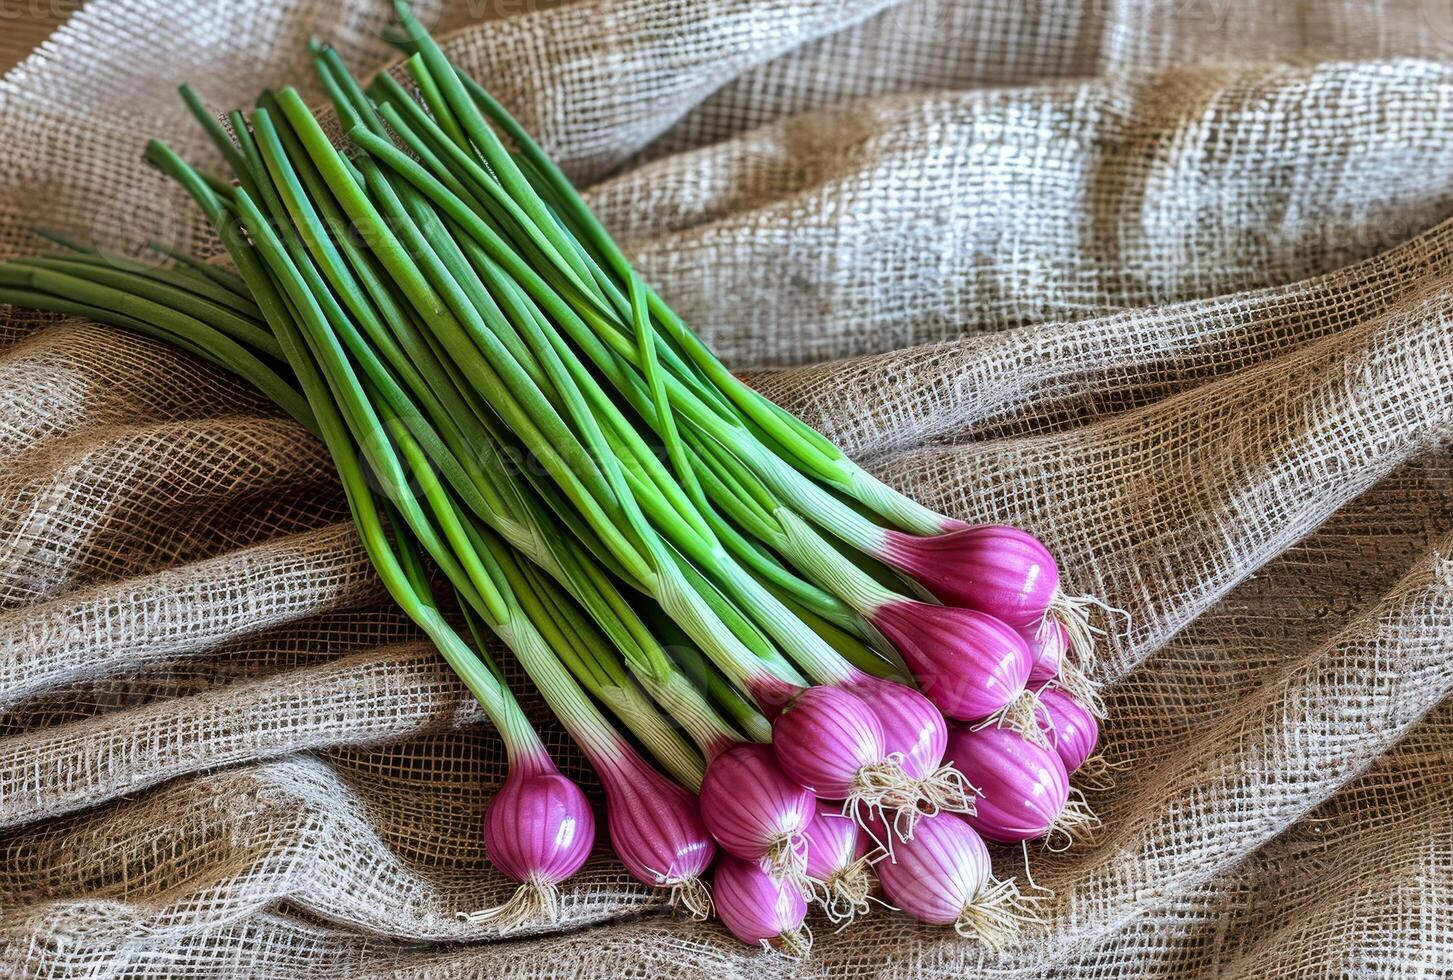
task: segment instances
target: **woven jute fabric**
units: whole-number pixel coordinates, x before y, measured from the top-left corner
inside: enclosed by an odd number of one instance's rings
[[[1107,827],[1098,845],[1027,853],[1044,920],[1003,954],[881,909],[840,935],[818,918],[813,956],[799,964],[740,946],[718,926],[678,919],[602,850],[566,888],[559,925],[507,940],[455,918],[509,894],[481,851],[481,812],[503,773],[499,743],[459,683],[381,593],[320,446],[238,381],[164,345],[91,324],[9,310],[0,321],[0,975],[25,977],[992,976],[1432,977],[1453,975],[1453,229],[1453,22],[1448,4],[1410,0],[1290,2],[741,0],[601,0],[540,9],[501,4],[419,4],[459,58],[543,137],[653,281],[733,365],[903,489],[960,518],[1022,524],[1056,550],[1072,586],[1126,612],[1102,619],[1113,788],[1087,792]],[[189,205],[140,156],[148,135],[211,161],[172,89],[190,79],[219,111],[291,82],[316,100],[304,44],[311,33],[333,40],[360,71],[387,64],[382,0],[94,0],[0,83],[0,256],[40,250],[28,227],[44,223],[139,254],[147,239],[208,250]],[[589,773],[527,695],[564,767],[590,785]],[[1002,850],[998,873],[1023,877],[1024,853]]]

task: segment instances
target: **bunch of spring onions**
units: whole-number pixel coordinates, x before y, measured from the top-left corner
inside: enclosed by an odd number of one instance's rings
[[[999,946],[1029,913],[1012,880],[994,878],[985,844],[1082,838],[1095,823],[1068,777],[1095,757],[1100,703],[1084,672],[1095,639],[1080,601],[1065,597],[1054,557],[1031,535],[1007,526],[970,526],[933,512],[876,480],[821,435],[735,378],[641,277],[552,160],[486,90],[452,64],[403,3],[397,4],[406,71],[361,85],[331,48],[314,44],[314,61],[347,141],[339,147],[295,90],[264,91],[254,110],[215,119],[188,88],[182,94],[230,168],[230,178],[203,172],[156,141],[146,157],[187,191],[215,229],[232,267],[171,252],[172,265],[137,264],[55,236],[63,254],[0,264],[0,302],[86,317],[167,340],[248,380],[328,446],[369,556],[391,595],[431,639],[486,711],[506,745],[511,773],[486,813],[488,858],[520,887],[507,905],[468,916],[506,929],[552,918],[559,884],[580,868],[594,843],[594,815],[581,790],[559,773],[483,645],[488,631],[512,654],[601,778],[611,847],[631,874],[701,917],[713,908],[737,938],[800,952],[808,904],[818,903],[836,925],[866,911],[875,887],[905,913]],[[435,587],[454,593],[441,610]]]

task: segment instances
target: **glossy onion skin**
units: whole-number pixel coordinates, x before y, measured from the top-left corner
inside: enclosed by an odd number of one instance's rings
[[[1066,692],[1051,686],[1040,691],[1037,718],[1040,727],[1069,774],[1075,772],[1094,754],[1098,743],[1099,727],[1094,715]]]
[[[644,884],[656,886],[698,880],[707,870],[717,849],[701,818],[697,797],[656,771],[634,752],[623,756],[617,766],[596,766],[606,793],[608,831],[614,852],[631,874]]]
[[[814,816],[803,833],[807,846],[806,876],[817,881],[826,881],[835,874],[841,872],[868,853],[872,845],[867,835],[852,817],[843,815],[839,810],[819,802],[816,806]]]
[[[1017,632],[989,614],[966,609],[935,606],[910,600],[899,600],[882,604],[871,619],[899,651],[930,701],[948,718],[966,721],[987,717],[1014,701],[1024,691],[1033,664],[1028,647]]]
[[[999,843],[1015,843],[1044,836],[1055,822],[1068,799],[1069,782],[1066,768],[1055,751],[1035,744],[1009,729],[990,725],[977,731],[962,727],[951,733],[948,752],[950,760],[969,782],[981,790],[974,815],[965,819],[985,838]]]
[[[800,837],[815,813],[815,797],[812,791],[798,784],[783,774],[770,747],[753,743],[744,743],[732,747],[716,757],[707,768],[700,795],[701,813],[706,826],[723,850],[740,859],[751,861],[763,857],[780,839]]]
[[[1032,664],[1027,684],[1033,689],[1059,677],[1062,664],[1069,651],[1070,640],[1068,632],[1063,623],[1056,619],[1047,619],[1035,630],[1021,631],[1021,635],[1030,649]]]
[[[800,928],[806,916],[807,904],[799,884],[789,881],[775,881],[757,864],[726,855],[718,862],[714,877],[713,895],[716,911],[733,936],[747,945],[776,944],[779,938]]]
[[[518,883],[533,879],[554,883],[562,882],[578,871],[588,857],[595,839],[595,819],[587,799],[576,784],[556,771],[516,773],[512,773],[490,804],[486,814],[484,836],[489,861],[502,873]]]
[[[1023,530],[1005,525],[975,525],[941,535],[924,537],[888,530],[880,557],[890,564],[908,573],[945,604],[974,609],[994,616],[1016,629],[1033,629],[1043,619],[1060,586],[1059,568],[1052,554],[1038,539]]]
[[[901,753],[905,770],[910,777],[920,780],[940,768],[946,750],[948,731],[942,712],[922,693],[900,682],[864,675],[845,686],[868,704],[879,721],[884,733],[884,747],[887,753]]]
[[[991,871],[989,853],[982,839],[960,816],[946,811],[919,819],[912,839],[895,842],[892,859],[879,862],[875,868],[881,886],[890,902],[915,919],[932,924],[949,925],[956,923],[987,882]]]
[[[772,745],[782,771],[791,779],[811,790],[822,799],[847,799],[854,791],[858,773],[862,768],[882,762],[886,754],[883,729],[875,714],[861,698],[843,689],[826,686],[815,686],[803,691],[782,712],[774,723]]]

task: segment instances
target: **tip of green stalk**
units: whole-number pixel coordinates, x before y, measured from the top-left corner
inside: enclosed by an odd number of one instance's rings
[[[411,35],[423,28],[413,13],[409,3],[405,0],[394,0],[394,7],[396,16]]]
[[[93,247],[77,242],[61,232],[41,226],[31,226],[30,231],[39,238],[74,252],[81,252],[94,251]]]
[[[324,42],[315,35],[310,35],[307,41],[307,47],[310,53],[315,54],[319,54],[324,50],[325,46]]]

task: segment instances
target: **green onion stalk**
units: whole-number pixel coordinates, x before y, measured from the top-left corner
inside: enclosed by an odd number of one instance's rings
[[[750,428],[661,371],[640,279],[630,274],[639,357],[633,362],[607,348],[584,319],[610,312],[609,302],[587,285],[579,267],[587,255],[520,174],[509,187],[513,158],[487,143],[493,133],[466,95],[456,92],[448,107],[465,130],[485,134],[471,145],[486,158],[482,167],[383,75],[373,88],[388,100],[382,115],[332,59],[323,68],[354,143],[369,155],[357,161],[368,191],[382,203],[386,221],[360,202],[350,215],[384,261],[392,253],[423,257],[420,266],[433,289],[415,309],[423,316],[446,305],[457,318],[443,327],[476,340],[474,345],[443,342],[461,375],[483,358],[501,383],[473,392],[501,414],[587,520],[586,539],[604,540],[616,562],[767,712],[774,712],[805,688],[803,677],[782,670],[773,643],[814,681],[849,687],[900,717],[916,694],[863,672],[787,601],[800,605],[821,591],[805,582],[786,602],[780,593],[798,581],[783,570],[775,584],[757,576],[781,568],[735,530],[703,495],[693,462],[720,487],[731,481],[748,517],[755,489],[760,523],[777,530],[765,544],[784,550],[797,540],[782,529],[781,504],[735,461],[754,443]],[[923,735],[932,706],[913,704],[911,738],[870,762],[872,788],[860,786],[853,793],[909,810],[921,797],[935,807],[963,799],[954,774],[938,767],[941,718]],[[673,402],[659,394],[674,385],[697,415],[694,448],[675,436]],[[325,168],[333,149],[294,94],[282,93],[298,127],[315,129],[315,161]],[[577,346],[591,350],[594,369],[615,380],[615,394],[639,411],[629,419],[579,356]],[[679,485],[647,446],[642,430],[665,441]],[[339,197],[365,198],[342,167],[335,167]],[[755,573],[737,562],[723,539],[737,542],[737,554],[764,556]],[[396,258],[396,280],[404,290],[419,270]],[[384,118],[416,155],[407,155],[384,135]],[[530,418],[548,423],[526,428],[511,394],[530,407]],[[433,77],[418,54],[408,62],[415,79]],[[841,599],[833,596],[817,612],[841,616]],[[912,751],[914,771],[892,775]],[[461,241],[475,245],[473,257],[450,247]],[[447,81],[424,90],[450,98]],[[753,651],[779,670],[764,669],[749,658]],[[677,571],[709,579],[709,590]],[[591,284],[609,280],[589,268]],[[523,194],[526,207],[516,205],[510,194]],[[513,245],[536,256],[528,262]],[[413,211],[403,201],[412,191]]]
[[[898,716],[919,695],[863,672],[762,580],[734,559],[703,515],[714,512],[699,494],[682,490],[649,449],[639,429],[656,423],[656,434],[669,436],[670,411],[627,418],[552,324],[575,316],[560,292],[583,288],[581,276],[560,256],[573,246],[557,225],[553,242],[481,167],[449,169],[439,162],[449,137],[442,126],[431,131],[433,145],[415,144],[419,158],[435,163],[437,178],[376,131],[384,128],[374,107],[345,73],[330,78],[340,117],[354,121],[350,138],[370,156],[355,161],[365,186],[359,186],[294,92],[280,93],[279,102],[297,129],[311,134],[310,152],[331,186],[403,292],[416,291],[415,310],[422,318],[446,308],[454,317],[436,317],[435,333],[460,376],[484,366],[486,382],[468,392],[489,405],[525,443],[576,509],[559,511],[563,520],[585,516],[582,540],[604,543],[611,559],[768,712],[775,712],[805,689],[806,681],[782,662],[773,642],[816,682],[847,686]],[[925,703],[911,705],[912,741],[866,757],[850,795],[870,804],[914,811],[921,800],[932,806],[963,805],[962,783],[940,765],[941,718],[922,736],[933,709]],[[566,284],[548,283],[505,239],[510,231]],[[408,101],[383,115],[401,130]],[[683,442],[674,457],[682,473],[692,474]],[[646,399],[644,388],[626,385],[618,393]],[[914,759],[912,774],[903,764],[910,750],[928,760]],[[417,78],[427,74],[417,58],[410,63]],[[478,246],[473,257],[457,246],[460,241]],[[446,184],[452,183],[474,201],[474,208]],[[607,355],[596,366],[621,367]],[[590,342],[590,333],[577,330],[573,337]],[[375,160],[395,173],[392,181]],[[478,190],[472,195],[459,174]],[[368,198],[381,202],[381,216]],[[642,348],[655,352],[648,336]]]
[[[265,271],[273,280],[252,286],[282,299],[273,329],[288,338],[289,361],[301,379],[313,373],[326,379],[327,393],[310,396],[344,425],[409,532],[445,574],[468,608],[505,642],[595,768],[606,788],[609,811],[670,813],[673,823],[640,830],[623,817],[610,821],[615,850],[642,881],[668,887],[692,911],[703,914],[710,904],[700,880],[714,849],[695,815],[693,798],[650,767],[629,742],[617,733],[562,662],[568,661],[620,715],[665,766],[687,785],[700,785],[701,762],[625,676],[591,623],[541,576],[523,573],[503,540],[486,529],[468,527],[427,462],[417,440],[376,387],[388,384],[382,372],[360,375],[349,360],[344,345],[326,327],[345,323],[317,282],[311,282],[303,247],[281,222],[271,226],[244,187],[237,188],[231,203],[251,246],[237,239],[235,226],[221,225],[224,241],[247,279]],[[153,146],[153,158],[172,169],[189,189],[202,188],[164,148]],[[254,185],[265,199],[270,197],[262,173],[253,171]],[[706,728],[721,740],[729,730],[718,719]],[[197,199],[221,219],[215,200],[200,192]],[[539,901],[520,901],[516,909],[533,910]],[[418,499],[405,472],[417,482]]]
[[[470,619],[482,619],[514,651],[545,698],[581,746],[607,786],[612,809],[637,809],[666,801],[667,809],[682,811],[681,791],[655,773],[630,744],[615,733],[561,662],[568,660],[574,671],[594,679],[593,692],[619,712],[653,715],[589,622],[556,587],[512,558],[502,539],[480,536],[479,562],[488,567],[484,579],[461,577],[455,584]],[[316,414],[306,398],[282,400],[298,409],[294,418],[326,442],[333,454],[368,553],[394,598],[421,625],[479,700],[505,739],[511,762],[511,779],[562,779],[509,691],[490,668],[482,647],[476,657],[438,612],[420,569],[411,530],[438,556],[438,523],[411,526],[393,505],[379,503],[374,488],[379,478],[360,464],[360,459],[388,471],[396,462],[380,461],[380,447],[367,448],[355,441],[330,395],[322,395],[324,370],[304,359],[297,345],[303,328],[282,322],[278,334],[292,337],[291,364],[319,407]],[[702,913],[710,904],[699,878],[711,856],[710,838],[692,831],[690,807],[676,815],[683,827],[676,835],[685,842],[673,858],[656,860],[668,835],[654,834],[646,845],[628,840],[617,846],[629,856],[651,846],[650,871],[638,859],[632,866],[648,883],[668,886],[687,907]],[[544,907],[553,908],[553,882],[524,877],[521,888],[506,906],[468,916],[474,922],[494,921],[509,927],[525,923]],[[665,726],[655,748],[659,760],[689,785],[700,785],[701,764],[678,745],[663,753],[659,744],[678,739]],[[158,313],[155,335],[186,331],[204,349],[227,349],[222,335],[201,323],[179,322]],[[98,321],[134,328],[130,318],[99,306],[90,311]],[[704,729],[720,742],[730,737],[724,724],[716,720]],[[66,312],[55,299],[36,295],[36,307]],[[243,199],[240,205],[263,241],[269,239]],[[239,370],[239,375],[257,382],[257,371]],[[393,541],[380,514],[390,513]],[[439,487],[429,486],[423,495],[433,499]],[[251,264],[243,254],[235,254],[239,265]],[[630,829],[625,820],[612,823]]]
[[[972,526],[921,507],[855,464],[827,439],[735,378],[658,295],[642,284],[626,257],[562,172],[518,121],[476,81],[450,63],[402,3],[397,3],[406,31],[390,39],[412,55],[409,72],[417,79],[416,59],[442,75],[449,72],[479,112],[517,146],[511,157],[590,267],[598,287],[597,296],[581,314],[609,347],[629,363],[636,364],[625,327],[636,299],[643,296],[656,334],[661,363],[672,376],[669,395],[673,407],[690,416],[687,427],[707,427],[795,511],[874,562],[866,569],[886,585],[876,566],[886,566],[907,577],[906,588],[934,600],[983,612],[1009,624],[1037,650],[1047,636],[1062,627],[1082,668],[1092,667],[1096,631],[1089,626],[1087,611],[1094,606],[1117,612],[1091,596],[1071,597],[1061,587],[1059,567],[1048,549],[1026,532],[998,525]],[[740,411],[723,413],[723,421],[739,423],[740,430],[725,430],[700,417],[701,406],[682,402],[697,398],[720,409],[724,400]],[[1068,662],[1061,681],[1098,701],[1088,680]],[[596,315],[602,293],[618,313],[613,323],[602,323]],[[781,525],[768,536],[778,538],[773,546],[791,554],[794,545],[781,542]],[[469,116],[462,100],[451,105],[461,120]]]
[[[828,440],[731,377],[658,296],[644,287],[617,246],[559,170],[514,118],[468,75],[449,65],[437,45],[401,10],[407,35],[398,40],[410,52],[409,73],[417,80],[433,70],[434,84],[420,89],[454,94],[449,106],[493,170],[506,176],[514,162],[568,242],[591,269],[594,289],[589,296],[571,290],[576,280],[556,269],[560,295],[571,307],[569,315],[559,322],[603,376],[631,403],[644,373],[657,397],[653,403],[682,413],[688,449],[676,452],[678,438],[669,427],[658,429],[688,493],[707,477],[693,478],[680,461],[694,448],[698,457],[734,457],[761,482],[755,533],[763,544],[790,558],[798,573],[821,567],[822,543],[796,527],[791,535],[786,526],[804,517],[871,560],[831,556],[832,565],[856,564],[887,590],[851,608],[871,624],[868,639],[881,639],[887,634],[919,674],[944,675],[943,663],[931,665],[922,651],[932,631],[924,624],[937,614],[907,598],[901,590],[930,596],[1007,621],[1026,643],[1042,650],[1046,628],[1058,619],[1080,659],[1087,663],[1095,641],[1083,612],[1095,600],[1071,599],[1059,588],[1059,570],[1047,548],[1017,528],[972,527],[927,511],[879,483],[846,459]],[[1011,704],[1019,683],[1014,677],[1024,657],[1011,642],[999,644],[1000,661],[1014,661],[997,686]],[[388,116],[409,116],[407,96],[385,79],[375,85],[395,111]],[[516,143],[516,151],[501,156],[487,132],[490,123]],[[974,683],[950,668],[946,675],[932,678],[941,691]],[[418,146],[407,125],[397,128],[406,146]],[[905,574],[909,582],[888,580],[883,565]],[[871,518],[892,513],[899,521],[884,527]],[[446,207],[449,203],[436,187],[421,186]],[[713,501],[740,502],[740,495],[718,494]],[[421,130],[435,143],[443,142],[423,124]],[[365,138],[370,150],[388,149]],[[742,410],[722,410],[723,401]]]
[[[883,483],[862,469],[826,438],[736,378],[653,291],[641,284],[623,253],[556,166],[521,125],[490,94],[450,62],[403,0],[395,0],[396,12],[405,30],[399,45],[418,56],[409,66],[414,79],[431,74],[431,82],[420,87],[426,96],[437,91],[464,132],[492,168],[498,179],[561,252],[575,252],[580,262],[586,262],[579,242],[586,241],[595,249],[594,268],[610,272],[589,278],[594,287],[592,300],[599,309],[608,291],[602,280],[617,277],[610,305],[617,314],[634,305],[630,293],[645,300],[645,311],[672,346],[668,361],[704,387],[712,384],[765,439],[763,445],[778,452],[804,475],[838,490],[895,525],[920,534],[935,534],[960,527],[962,523],[935,513]],[[491,122],[510,138],[538,177],[548,182],[561,210],[553,211],[492,129]],[[577,235],[565,230],[573,221]]]
[[[149,335],[184,338],[202,350],[216,351],[218,362],[262,387],[263,381],[294,396],[277,400],[298,422],[323,440],[333,458],[365,550],[391,596],[423,630],[483,708],[505,742],[510,770],[509,781],[542,780],[567,787],[576,812],[573,820],[556,824],[556,843],[566,851],[567,865],[558,869],[562,878],[576,871],[590,850],[594,825],[579,789],[563,777],[482,647],[473,651],[439,611],[415,547],[393,505],[379,499],[363,463],[366,455],[329,392],[328,367],[306,341],[287,299],[273,288],[256,256],[223,226],[224,235],[277,339],[266,352],[284,355],[302,393],[257,359],[242,355],[220,326],[227,321],[214,310],[195,310],[195,302],[179,289],[158,293],[118,280],[103,269],[90,270],[95,279],[79,277],[58,282],[41,275],[31,285],[60,287],[79,292],[99,305],[92,308],[98,320],[132,328],[146,322]],[[520,645],[528,645],[537,635],[505,593],[490,582],[477,602],[477,608],[499,635]],[[521,889],[506,907],[507,915],[541,904],[525,898],[555,884],[537,877],[521,878]],[[224,219],[221,202],[196,186],[212,218]],[[183,311],[210,313],[219,323],[216,327]],[[129,288],[149,306],[125,300]],[[46,302],[39,307],[67,312],[59,303]],[[22,269],[46,270],[46,264],[28,263]],[[171,278],[152,274],[154,282]]]
[[[367,343],[313,261],[316,253],[333,260],[322,237],[308,235],[313,253],[288,219],[293,217],[306,232],[318,230],[305,220],[301,185],[287,169],[279,138],[263,108],[252,117],[256,128],[240,149],[245,160],[254,160],[249,181],[273,210],[271,221],[241,185],[231,197],[241,225],[280,288],[327,377],[334,395],[388,497],[458,591],[478,603],[490,601],[491,582],[478,530],[471,527],[430,464],[423,443],[434,446],[434,459],[450,460],[448,445],[421,421],[417,408]],[[587,630],[588,640],[570,644],[556,639],[555,648],[667,767],[687,785],[699,784],[702,764],[655,708],[626,677],[601,636]],[[728,730],[708,708],[698,705],[694,715],[719,739]],[[176,171],[178,162],[161,148],[154,147],[153,156]],[[457,486],[475,487],[446,465]],[[490,626],[499,632],[500,610],[494,608]],[[420,490],[427,507],[418,506],[415,492]],[[334,284],[345,282],[336,269]],[[267,171],[255,164],[266,160]]]
[[[475,410],[477,426],[456,436],[437,458],[454,477],[453,486],[469,493],[469,481],[458,480],[459,467],[450,466],[449,448],[467,461],[473,452],[496,464],[483,476],[495,484],[487,487],[489,500],[471,508],[565,584],[621,649],[643,684],[683,722],[709,756],[724,742],[725,727],[668,665],[664,655],[622,600],[609,579],[587,559],[571,553],[538,505],[497,461],[503,451],[494,414]],[[318,242],[318,258],[331,272],[330,279],[344,297],[355,297],[350,307],[393,354],[392,361],[409,377],[431,418],[443,420],[442,430],[457,420],[471,421],[471,411],[463,403],[443,364],[413,336],[403,334],[428,378],[421,377],[395,345],[390,348],[385,323],[407,323],[408,314],[395,307],[376,315],[356,289],[336,254],[325,254],[326,236],[292,172],[266,111],[258,111],[252,118],[270,170],[286,193],[290,217],[310,232],[308,240]],[[318,184],[317,170],[307,167],[308,181],[317,200],[331,202],[326,189]],[[355,253],[352,266],[376,282],[376,270]],[[440,410],[440,397],[429,397],[432,391],[453,400],[449,410]],[[298,112],[302,105],[283,92],[283,104]],[[512,505],[516,513],[507,520],[499,516]],[[633,695],[636,689],[618,685],[618,691]],[[335,226],[341,219],[334,208],[330,217]],[[405,400],[405,395],[395,394],[394,401]],[[375,295],[387,295],[375,285]],[[340,310],[337,320],[347,326]],[[366,351],[366,341],[355,339]],[[481,473],[471,474],[477,484]]]
[[[622,550],[613,555],[624,567],[637,570],[637,586],[647,591],[670,589],[674,583],[651,581],[672,569],[660,559],[669,546],[702,567],[748,611],[755,622],[818,681],[843,683],[853,677],[849,666],[754,574],[740,564],[723,543],[724,538],[782,587],[798,586],[797,602],[817,602],[825,593],[797,579],[738,534],[700,497],[693,503],[674,482],[639,435],[570,349],[538,328],[544,315],[501,274],[501,267],[485,255],[483,275],[503,283],[505,302],[515,304],[530,348],[540,357],[523,365],[536,367],[554,383],[552,391],[532,390],[524,379],[518,385],[547,414],[563,401],[588,439],[579,441],[558,415],[552,428],[559,441],[544,448],[545,458],[577,459],[590,479],[585,492],[572,482],[575,472],[560,478],[566,490],[599,494],[585,513],[602,516],[617,507],[625,514],[624,527],[592,528]],[[391,143],[360,125],[351,132],[354,141],[443,206],[479,245],[529,279],[529,269],[507,243],[460,199]],[[412,233],[409,244],[420,254],[433,244],[409,225],[409,217],[394,206],[388,216]],[[536,277],[531,291],[568,319],[548,284]],[[390,203],[393,187],[376,171],[371,174],[380,198]],[[833,596],[818,606],[827,616],[843,617],[843,604]],[[498,356],[508,345],[484,341],[484,352]],[[462,298],[456,308],[466,320],[471,312]],[[740,650],[722,653],[734,668]],[[596,425],[596,411],[607,419],[609,430]],[[849,615],[848,621],[861,629],[867,622]],[[479,351],[465,347],[462,357],[475,358]],[[448,281],[442,268],[437,279],[447,291]],[[779,532],[775,544],[784,545],[791,540]],[[501,375],[517,367],[518,363],[505,363]],[[697,622],[688,610],[683,626]],[[508,331],[510,323],[496,319],[496,325]],[[594,460],[607,461],[603,467],[593,467]]]
[[[365,242],[467,389],[464,393],[499,419],[523,444],[530,472],[538,463],[555,485],[558,517],[624,574],[627,583],[654,597],[720,665],[736,684],[759,694],[763,703],[782,703],[780,692],[801,679],[793,668],[754,634],[723,622],[708,596],[693,588],[681,566],[686,559],[651,527],[578,387],[528,307],[514,303],[515,321],[507,320],[501,307],[521,298],[506,288],[487,293],[467,257],[444,232],[436,214],[415,199],[413,210],[369,157],[358,161],[361,184],[296,93],[286,89],[276,98],[327,185]],[[659,516],[669,521],[672,516],[655,496]]]

